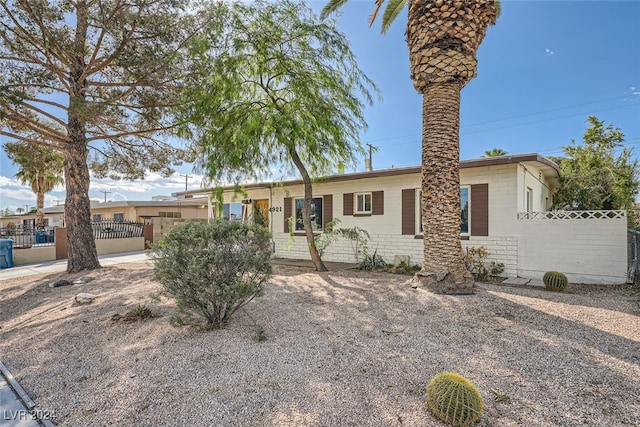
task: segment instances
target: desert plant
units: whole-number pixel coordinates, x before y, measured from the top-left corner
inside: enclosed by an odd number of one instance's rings
[[[458,374],[450,372],[441,372],[430,381],[427,387],[427,403],[430,410],[437,418],[453,426],[458,426],[462,427],[469,426],[479,421],[481,417],[483,409],[483,400],[478,390],[470,381]]]
[[[484,279],[487,277],[486,260],[489,254],[488,250],[483,246],[477,247],[469,247],[466,249],[465,260],[465,264],[468,271],[471,272],[476,279]]]
[[[494,261],[492,261],[489,266],[488,271],[488,275],[491,277],[500,277],[501,275],[504,271],[504,263],[498,263]]]
[[[546,289],[552,291],[561,292],[565,290],[568,284],[568,279],[566,275],[560,272],[554,271],[549,271],[544,274],[543,278],[543,282]]]
[[[367,244],[370,237],[368,231],[356,226],[351,228],[340,228],[335,230],[336,234],[350,241],[356,262],[358,262],[361,254],[365,255],[368,250]]]
[[[262,342],[267,340],[267,336],[265,331],[263,327],[259,326],[256,327],[256,332],[252,339],[257,342]]]
[[[377,254],[377,248],[371,255],[368,251],[364,253],[363,259],[360,263],[359,268],[360,270],[371,271],[386,268],[388,264],[384,261],[383,257]]]
[[[336,232],[334,228],[340,221],[338,218],[336,218],[325,225],[323,232],[319,232],[315,233],[315,241],[316,247],[321,257],[323,256],[327,248],[339,238],[339,236]],[[290,230],[294,230],[291,227]]]
[[[409,265],[406,261],[402,261],[397,265],[389,266],[388,270],[390,273],[401,274],[407,274],[412,275],[416,273],[421,270],[421,266],[417,265]]]
[[[262,293],[263,284],[270,278],[272,271],[270,260],[270,233],[263,227],[240,222],[218,219],[207,224],[200,222],[188,222],[172,229],[150,251],[154,264],[154,278],[162,284],[162,294],[175,298],[177,307],[172,319],[173,325],[198,324],[203,316],[208,327],[221,326],[228,321],[235,311]]]

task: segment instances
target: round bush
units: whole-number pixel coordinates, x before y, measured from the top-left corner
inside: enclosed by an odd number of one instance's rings
[[[478,390],[470,381],[458,374],[449,372],[442,372],[434,377],[429,383],[427,387],[427,403],[430,410],[437,418],[453,426],[463,427],[468,426],[477,422],[481,419],[483,408],[483,400]]]
[[[271,277],[272,271],[270,260],[270,234],[268,230],[260,226],[220,219],[209,223],[197,222],[188,222],[172,229],[157,244],[152,246],[150,253],[154,261],[154,278],[162,284],[162,294],[175,298],[177,307],[176,311],[172,317],[172,324],[179,325],[201,323],[201,318],[205,318],[208,327],[220,326],[229,320],[235,311],[261,293],[263,284]]]

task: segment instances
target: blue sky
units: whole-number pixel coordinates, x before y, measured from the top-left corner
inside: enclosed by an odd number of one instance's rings
[[[512,154],[534,152],[550,156],[561,154],[561,147],[575,140],[580,141],[589,115],[594,115],[624,131],[627,146],[640,149],[640,5],[639,1],[530,1],[502,0],[502,17],[490,28],[478,52],[478,76],[462,90],[460,142],[462,159],[477,158],[490,148],[501,148]],[[410,80],[408,54],[405,40],[406,10],[399,17],[386,35],[380,35],[379,22],[370,29],[367,22],[374,5],[374,0],[350,0],[337,17],[338,28],[348,36],[361,68],[379,85],[382,99],[364,111],[369,128],[362,135],[362,142],[374,144],[380,150],[373,155],[373,167],[377,169],[415,165],[420,162],[421,98],[415,91]],[[168,179],[151,174],[143,181],[92,180],[90,197],[103,200],[104,196],[100,191],[110,191],[106,199],[148,200],[154,195],[167,195],[184,189],[185,178],[178,174]],[[35,205],[35,197],[28,187],[17,184],[12,178],[15,170],[3,153],[0,162],[0,208]],[[189,189],[197,188],[202,180],[187,165],[179,169],[179,174],[190,174]],[[46,206],[64,199],[64,191],[55,191],[46,196]],[[325,1],[312,1],[309,5],[319,12]],[[361,163],[357,170],[364,170]]]

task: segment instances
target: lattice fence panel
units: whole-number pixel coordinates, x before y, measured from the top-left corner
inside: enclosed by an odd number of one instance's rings
[[[622,219],[626,218],[626,211],[620,210],[590,210],[586,211],[556,211],[534,212],[518,212],[518,220],[541,220],[545,219],[558,220],[603,219]]]

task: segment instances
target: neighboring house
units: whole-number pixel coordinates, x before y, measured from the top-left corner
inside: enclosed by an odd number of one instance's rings
[[[111,220],[118,222],[149,222],[153,218],[197,219],[204,220],[208,219],[207,199],[191,199],[178,200],[146,201],[115,201],[100,203],[92,202],[91,206],[92,222]],[[43,208],[45,224],[52,227],[64,227],[64,205]],[[0,227],[5,227],[10,223],[28,228],[33,228],[35,221],[35,214],[30,215],[17,215],[0,218]]]
[[[460,165],[461,197],[463,209],[461,221],[461,237],[463,248],[485,246],[490,253],[489,260],[504,263],[504,275],[539,279],[548,270],[564,271],[572,282],[607,283],[623,283],[626,278],[626,217],[623,211],[611,211],[607,214],[566,212],[549,212],[554,192],[558,185],[559,169],[551,160],[537,154],[522,154],[462,161]],[[331,219],[340,218],[339,227],[348,228],[356,226],[367,230],[371,237],[368,245],[388,262],[393,262],[397,256],[408,257],[411,264],[421,264],[423,251],[420,209],[420,166],[336,175],[319,179],[313,185],[312,220],[318,230],[322,230]],[[296,224],[291,243],[288,217],[300,218],[303,193],[302,181],[296,180],[283,182],[248,184],[243,187],[244,195],[235,194],[232,187],[224,188],[222,216],[230,220],[247,220],[257,207],[264,212],[273,236],[275,254],[279,257],[308,259],[309,255],[301,224]],[[322,258],[329,261],[356,261],[349,241],[341,240],[329,247]],[[211,193],[210,188],[176,193],[179,198],[208,197]],[[209,217],[216,217],[219,209],[209,202]]]
[[[28,214],[20,214],[2,217],[0,217],[0,228],[3,228],[12,225],[21,227],[25,229],[32,229],[35,227],[36,219],[36,213],[33,212]],[[64,206],[54,206],[43,209],[44,217],[44,223],[45,227],[57,227],[62,225],[64,214]]]
[[[208,213],[207,207],[209,202],[204,198],[201,199],[136,201],[116,201],[96,203],[91,204],[92,221],[99,221],[105,220],[143,222],[152,218],[200,219],[208,219]]]

